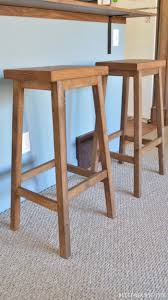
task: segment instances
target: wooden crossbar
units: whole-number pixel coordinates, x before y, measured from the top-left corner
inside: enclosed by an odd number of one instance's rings
[[[153,141],[152,139],[143,138],[142,140],[142,144],[145,145]],[[134,137],[131,137],[126,135],[125,137],[124,135],[125,140],[129,142],[134,143]]]
[[[58,205],[57,201],[52,200],[42,195],[31,191],[22,187],[19,187],[17,191],[18,195],[27,199],[28,200],[32,201],[32,202],[40,205],[53,211],[57,211],[58,209]]]
[[[52,160],[48,162],[34,168],[30,170],[23,173],[22,174],[21,179],[22,177],[22,181],[24,181],[28,180],[28,179],[38,175],[39,174],[48,170],[55,167],[55,160]],[[86,169],[71,165],[72,164],[67,164],[67,170],[72,173],[85,177],[88,177],[94,174],[93,173],[91,170]]]
[[[75,197],[76,197],[81,193],[83,192],[97,183],[103,181],[106,177],[107,179],[107,170],[103,170],[105,171],[98,172],[93,175],[89,178],[80,183],[74,187],[73,187],[69,190],[68,195],[69,200],[70,200]]]
[[[48,170],[54,167],[55,167],[55,160],[52,160],[48,162],[34,168],[30,170],[23,173],[22,174],[21,178],[23,182],[24,181],[28,180],[28,179],[38,175],[39,174]]]
[[[119,161],[123,162],[127,162],[133,164],[134,164],[134,157],[132,157],[127,155],[119,154],[121,153],[110,152],[110,154],[111,158],[112,158]]]
[[[143,155],[148,151],[152,150],[154,147],[158,147],[162,142],[162,138],[158,138],[154,140],[143,139],[142,142],[142,144],[146,145],[142,148],[142,155]],[[126,162],[134,164],[134,157],[114,152],[110,152],[110,157],[114,159],[122,162]],[[127,136],[127,140],[130,140],[128,141],[133,142],[134,138],[130,137]]]
[[[155,139],[156,140],[150,142],[143,147],[142,150],[142,154],[144,154],[149,151],[153,149],[155,147],[156,147],[162,143],[162,138],[159,138]]]
[[[116,131],[115,133],[109,135],[108,137],[109,141],[113,140],[114,139],[121,136],[123,133],[123,131],[122,130],[118,130],[120,131]]]
[[[25,188],[21,187],[19,187],[17,191],[18,195],[27,199],[28,200],[32,201],[32,202],[40,205],[53,211],[58,211],[58,202],[55,200],[53,200],[42,195],[31,191]],[[106,177],[107,179],[107,170],[103,170],[94,174],[87,179],[83,181],[77,185],[68,190],[68,199],[71,200],[76,197],[81,193],[83,192],[97,183],[103,181]]]

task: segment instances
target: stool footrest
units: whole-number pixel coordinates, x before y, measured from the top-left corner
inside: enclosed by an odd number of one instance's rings
[[[144,154],[148,151],[149,151],[158,146],[162,143],[162,138],[158,138],[146,144],[142,149],[142,154]]]
[[[19,187],[17,191],[18,195],[27,199],[35,203],[40,205],[53,211],[57,211],[58,209],[58,205],[57,201],[52,200],[42,195],[31,191],[21,187]]]
[[[106,177],[107,179],[107,170],[102,170],[104,171],[97,172],[93,174],[88,178],[77,185],[73,187],[68,190],[68,199],[71,200],[75,197],[76,197],[81,193],[83,192],[97,183],[103,181]],[[53,211],[58,211],[58,202],[55,200],[50,199],[42,195],[31,191],[22,187],[19,187],[17,190],[17,194],[22,197],[26,198],[26,199],[31,201],[44,207],[49,209]],[[90,172],[91,174],[91,171],[87,171]]]
[[[52,160],[48,162],[34,168],[30,170],[23,173],[22,174],[22,181],[25,181],[32,177],[36,176],[41,173],[46,171],[55,167],[55,160]],[[72,164],[67,164],[67,170],[72,173],[85,177],[88,177],[94,174],[93,173],[91,170],[86,169],[71,165]]]
[[[141,152],[142,150],[142,155],[143,155],[148,151],[152,150],[154,148],[159,146],[162,142],[162,138],[161,137],[154,140],[143,139],[142,142],[142,144],[146,144],[144,145],[146,146],[142,147]],[[122,162],[126,162],[134,164],[134,157],[114,152],[110,152],[111,159],[112,158],[116,160],[118,160]],[[129,141],[133,139],[131,137]]]
[[[104,171],[98,172],[96,173],[91,176],[87,179],[83,181],[74,187],[71,188],[68,192],[68,196],[69,200],[70,200],[94,185],[99,182],[103,181],[106,177],[107,179],[107,170],[102,170]]]
[[[134,137],[132,137],[125,135],[124,137],[125,141],[129,142],[134,143]],[[153,141],[152,139],[143,138],[142,140],[142,144],[145,145]]]
[[[110,152],[111,159],[112,158],[116,160],[123,161],[121,162],[126,162],[134,164],[134,157],[126,155],[125,155],[118,153],[114,152]]]
[[[28,179],[38,175],[39,174],[48,170],[55,167],[55,160],[51,160],[51,161],[45,163],[30,170],[23,173],[22,174],[22,178],[21,176],[22,181],[24,181],[28,180]]]
[[[114,133],[109,135],[108,137],[109,141],[110,141],[118,137],[122,136],[123,132],[124,131],[120,130],[115,132]]]

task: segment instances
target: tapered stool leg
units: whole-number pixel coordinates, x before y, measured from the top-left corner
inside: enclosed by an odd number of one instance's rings
[[[92,155],[91,158],[91,168],[92,172],[96,172],[98,166],[99,158],[99,146],[97,134],[97,119],[95,122],[95,125],[96,123],[95,128],[93,140],[92,154],[90,155]],[[94,93],[94,88],[93,90],[93,95]]]
[[[141,196],[141,187],[142,167],[142,98],[141,94],[142,88],[142,78],[139,72],[138,74],[134,76],[134,193],[135,197],[140,198]]]
[[[96,170],[98,165],[99,159],[99,144],[97,134],[97,119],[96,117],[95,125],[95,129],[93,141],[93,147],[91,161],[91,169],[94,173]],[[105,101],[107,85],[107,76],[103,76],[102,81],[103,86],[104,100]],[[96,97],[95,91],[94,87],[92,88],[93,92],[93,97]]]
[[[54,137],[55,154],[56,164],[56,187],[57,191],[58,211],[59,234],[60,250],[60,254],[63,258],[67,258],[71,255],[70,244],[70,231],[69,214],[68,191],[67,167],[66,142],[66,120],[65,99],[64,90],[61,82],[52,84],[52,105],[53,115]]]
[[[100,160],[102,165],[102,169],[107,171],[107,178],[103,181],[104,183],[106,202],[107,212],[107,216],[109,217],[113,217],[113,219],[116,215],[115,201],[113,186],[112,181],[112,177],[111,162],[109,148],[108,143],[108,139],[106,123],[105,111],[104,96],[103,88],[102,79],[101,77],[98,77],[98,85],[93,88],[94,90],[94,99],[96,115],[97,125],[96,127],[98,140],[99,142]]]
[[[122,134],[120,138],[120,142],[119,153],[124,155],[125,153],[126,143],[125,138],[127,126],[128,111],[128,107],[129,91],[129,77],[125,77],[124,75],[123,80],[123,84],[122,101],[121,119],[121,125],[120,129],[122,132]],[[118,162],[122,163],[121,161]]]
[[[11,224],[10,226],[12,230],[16,230],[19,228],[20,222],[20,198],[17,193],[17,189],[21,184],[21,180],[22,158],[22,137],[23,119],[24,97],[24,90],[21,86],[21,82],[17,81],[14,81],[13,92],[13,116],[12,137],[12,168],[11,189]]]
[[[162,139],[161,143],[158,147],[159,159],[159,173],[162,175],[166,174],[165,173],[164,153],[164,117],[163,98],[163,93],[162,86],[163,88],[162,81],[162,77],[161,68],[158,75],[156,75],[156,83],[157,89],[156,106],[157,127],[158,138],[159,137]]]

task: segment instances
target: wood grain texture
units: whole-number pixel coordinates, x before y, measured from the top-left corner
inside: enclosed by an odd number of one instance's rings
[[[93,3],[88,3],[80,1],[74,0],[21,0],[23,1],[17,0],[0,0],[0,5],[4,5],[12,9],[12,7],[37,8],[35,9],[56,10],[66,12],[72,12],[77,14],[82,13],[87,14],[91,14],[107,16],[111,17],[113,16],[134,17],[155,16],[155,14],[144,11],[139,11],[131,9],[121,8],[120,8],[116,6],[108,6],[100,5]]]
[[[91,77],[84,78],[80,78],[68,80],[64,80],[63,85],[63,86],[65,90],[74,89],[82,88],[86,87],[93,86],[97,85],[97,76],[89,76]]]
[[[112,158],[119,161],[120,162],[125,162],[129,163],[134,164],[134,157],[129,156],[124,154],[114,152],[110,152],[110,154],[111,158]]]
[[[53,9],[52,11],[51,9],[37,8],[26,7],[12,6],[0,5],[0,15],[3,16],[8,16],[27,17],[31,17],[39,19],[39,18],[46,19],[67,20],[78,21],[97,22],[106,23],[109,21],[109,17],[102,15],[84,13],[80,13],[80,12],[77,13],[69,11],[62,11]],[[126,18],[122,17],[115,17],[113,18],[115,19],[111,18],[111,23],[115,23],[124,24],[126,23]]]
[[[114,193],[112,184],[112,180],[110,156],[108,146],[108,141],[105,116],[104,101],[105,86],[102,84],[107,82],[108,67],[68,67],[56,68],[46,67],[40,68],[19,70],[19,79],[23,73],[22,81],[18,81],[14,80],[13,122],[13,138],[12,161],[12,191],[11,228],[15,230],[18,228],[20,221],[20,196],[24,197],[33,202],[58,213],[59,233],[60,254],[63,258],[67,258],[71,255],[70,240],[69,202],[73,198],[77,196],[82,192],[99,182],[103,182],[104,184],[107,209],[107,213],[108,217],[114,217],[116,214],[115,210]],[[95,99],[95,105],[97,125],[97,133],[100,146],[102,168],[103,170],[99,172],[94,172],[91,170],[81,168],[67,164],[66,129],[66,116],[65,89],[85,87],[87,86],[94,87],[96,92]],[[21,172],[22,154],[22,134],[23,120],[24,90],[25,86],[27,88],[40,88],[45,90],[51,88],[53,127],[55,157],[54,159],[23,173]],[[57,200],[50,199],[38,193],[36,193],[22,187],[21,182],[48,170],[55,167],[56,175],[56,188]],[[87,178],[83,181],[68,191],[68,181],[67,172],[69,171]],[[17,77],[18,70],[5,71],[5,76],[10,76],[12,80]],[[56,72],[61,80],[57,80],[56,74],[51,72]],[[52,75],[54,76],[56,82],[52,82]]]
[[[99,158],[99,143],[97,133],[97,117],[95,123],[95,128],[93,140],[93,146],[91,162],[91,168],[92,172],[95,172],[98,166]],[[102,79],[103,88],[104,98],[104,102],[106,97],[107,83],[108,78],[107,76],[103,76]],[[96,90],[97,89],[92,88],[93,96],[93,98],[97,97]]]
[[[24,91],[19,81],[14,81],[13,88],[13,114],[12,135],[12,163],[11,192],[11,229],[16,231],[19,227],[20,223],[20,197],[17,192],[18,188],[21,184],[21,180],[22,160],[22,140],[23,118],[24,96]]]
[[[142,149],[142,155],[143,155],[147,152],[153,150],[153,148],[158,147],[161,143],[162,145],[162,138],[158,137],[160,138],[156,138],[156,139],[151,141],[147,143],[146,144]],[[143,145],[143,141],[142,139],[142,143]]]
[[[39,174],[48,170],[55,167],[55,159],[52,160],[34,168],[30,170],[23,173],[22,174],[22,178],[21,176],[22,181],[25,181],[33,177],[38,175]],[[82,168],[74,166],[70,164],[67,164],[67,170],[72,173],[82,176],[87,177],[91,176],[93,173],[89,170]]]
[[[4,76],[6,79],[10,79],[23,81],[27,82],[28,81],[34,81],[37,85],[37,82],[42,83],[46,85],[46,83],[55,82],[61,80],[61,81],[65,80],[69,80],[85,78],[86,82],[87,81],[89,77],[108,75],[108,67],[104,66],[105,67],[99,66],[101,67],[89,66],[84,67],[80,66],[49,66],[47,67],[29,68],[4,70]]]
[[[97,87],[93,87],[94,91],[94,99],[96,115],[96,125],[97,137],[99,142],[100,160],[102,165],[102,169],[107,171],[107,177],[104,181],[105,196],[106,198],[107,216],[109,217],[113,217],[113,219],[116,215],[115,198],[113,184],[112,177],[111,162],[109,149],[108,140],[107,129],[106,125],[105,108],[104,94],[102,78],[100,76],[98,79],[98,85]]]
[[[124,131],[120,130],[115,132],[111,134],[110,133],[108,137],[109,141],[111,141],[117,138],[118,137],[122,137],[120,136],[124,133],[122,132]]]
[[[78,13],[73,12],[69,11],[51,10],[52,9],[36,8],[26,7],[12,6],[0,5],[0,15],[3,16],[9,16],[26,17],[48,19],[65,20],[70,21],[68,20],[75,21],[93,22],[108,23],[109,21],[112,23],[122,24],[126,24],[126,17],[115,16],[111,17],[104,15],[96,14],[92,13],[92,14],[78,12]]]
[[[68,199],[70,200],[77,196],[81,193],[85,191],[89,188],[93,186],[98,182],[100,182],[107,178],[107,170],[102,170],[104,171],[97,172],[94,174],[93,174],[87,179],[83,181],[76,186],[69,189],[68,194]]]
[[[164,120],[163,101],[163,91],[162,74],[161,69],[156,77],[157,98],[156,105],[157,126],[158,137],[162,139],[158,148],[159,158],[159,169],[160,175],[164,175],[165,173],[165,163],[164,158],[165,156],[164,151],[165,151],[164,146]]]
[[[58,212],[59,232],[60,250],[60,254],[63,258],[67,258],[71,255],[70,242],[70,231],[69,214],[68,191],[67,165],[66,144],[66,121],[65,100],[65,96],[63,86],[61,82],[57,82],[52,84],[52,106],[54,135],[54,141],[56,168],[56,185],[58,204]]]
[[[55,160],[51,160],[51,161],[45,163],[30,170],[26,171],[27,172],[22,173],[21,179],[23,180],[21,181],[25,181],[33,177],[38,175],[39,174],[48,170],[55,167]]]
[[[116,137],[121,136],[123,140],[120,141],[120,153],[116,153],[112,152],[110,154],[112,158],[120,161],[134,164],[134,194],[138,199],[141,195],[141,185],[142,163],[142,157],[146,152],[151,150],[155,147],[158,147],[159,151],[159,158],[160,174],[164,174],[164,139],[163,108],[162,85],[161,71],[165,68],[166,64],[166,60],[123,60],[121,61],[98,62],[96,65],[109,67],[109,73],[111,76],[116,75],[124,77],[123,86],[122,104],[121,123],[121,128],[120,130],[109,135],[109,140]],[[152,74],[156,76],[156,82],[157,84],[156,89],[158,94],[157,99],[157,126],[154,124],[147,124],[142,121],[142,77],[147,75]],[[127,120],[128,100],[128,96],[129,92],[128,88],[129,82],[129,77],[133,77],[134,81],[134,120]],[[125,154],[123,141],[129,141],[134,143],[134,157],[129,156]],[[158,132],[158,136],[156,140],[151,140],[143,139],[142,137],[151,132],[156,130],[156,127]]]
[[[21,187],[19,187],[18,190],[18,195],[27,199],[28,200],[33,202],[53,211],[57,211],[58,209],[58,204],[56,200],[55,201],[48,198],[44,196]]]
[[[148,134],[152,132],[156,131],[157,127],[156,124],[150,123],[148,123],[144,121],[142,121],[142,135],[143,137]],[[134,137],[134,119],[129,119],[127,122],[127,126],[126,130],[125,139],[129,141],[129,139],[127,138]]]
[[[125,137],[127,128],[128,114],[128,109],[129,91],[129,77],[123,77],[123,83],[122,96],[121,113],[121,119],[120,130],[122,133],[121,137],[120,135],[120,140],[119,153],[125,155],[126,145]],[[122,161],[119,162],[122,163]]]
[[[149,74],[153,74],[153,70],[153,69],[157,69],[161,67],[165,67],[166,66],[166,62],[165,60],[161,60],[135,59],[129,59],[127,60],[109,61],[99,62],[95,64],[98,66],[108,66],[110,75],[116,74],[112,72],[119,71],[120,74],[123,71],[128,72],[128,76],[130,76],[130,71],[134,72],[141,71],[146,71],[150,72],[151,69],[152,71],[152,73]]]
[[[142,145],[142,78],[140,73],[138,72],[136,76],[134,78],[134,196],[138,198],[142,197],[141,196],[141,190],[142,164],[142,151],[141,153]]]

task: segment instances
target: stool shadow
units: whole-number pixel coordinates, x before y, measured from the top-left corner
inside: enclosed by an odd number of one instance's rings
[[[0,226],[1,228],[5,228],[10,229],[10,225],[7,221],[3,220],[0,220]]]
[[[44,243],[34,235],[33,243],[37,241],[36,248],[38,247],[40,251],[41,250],[47,252],[51,254],[55,254],[59,256],[59,248],[53,246],[49,244]],[[10,229],[10,224],[6,221],[0,220],[0,227],[6,229],[7,229],[11,231],[11,232],[19,235],[19,231],[23,230],[21,228],[16,231],[14,231],[10,230]],[[22,234],[23,238],[24,236],[24,240],[30,240],[30,235],[27,233],[23,234],[23,231]],[[29,243],[25,245],[26,249],[29,248],[31,251],[31,246]],[[17,244],[19,247],[19,240],[21,245],[22,243],[22,239],[17,240]],[[32,238],[33,232],[31,235],[31,240]],[[5,232],[4,233],[5,235]]]
[[[120,189],[122,188],[118,187],[117,186],[116,193],[118,192],[125,195],[123,196],[127,196],[126,195],[130,197],[130,196],[134,198],[135,198],[133,192],[134,191],[129,191],[125,189]]]
[[[59,249],[56,244],[56,246],[54,246],[48,243],[44,242],[40,239],[39,239],[37,235],[33,234],[33,232],[32,231],[31,235],[29,233],[25,233],[23,236],[25,237],[23,238],[29,241],[31,236],[31,238],[31,239],[33,243],[33,245],[30,243],[25,244],[26,249],[31,249],[29,250],[36,248],[36,249],[38,248],[41,252],[45,251],[46,253],[55,254],[59,256],[60,256]],[[21,242],[22,244],[22,239],[20,240]],[[35,243],[35,248],[34,246]]]
[[[73,204],[73,207],[71,208],[79,209],[77,210],[83,211],[87,213],[91,212],[97,215],[98,216],[107,216],[107,215],[106,211],[105,211],[98,209],[97,210],[94,208],[89,208],[83,207],[78,204]]]

